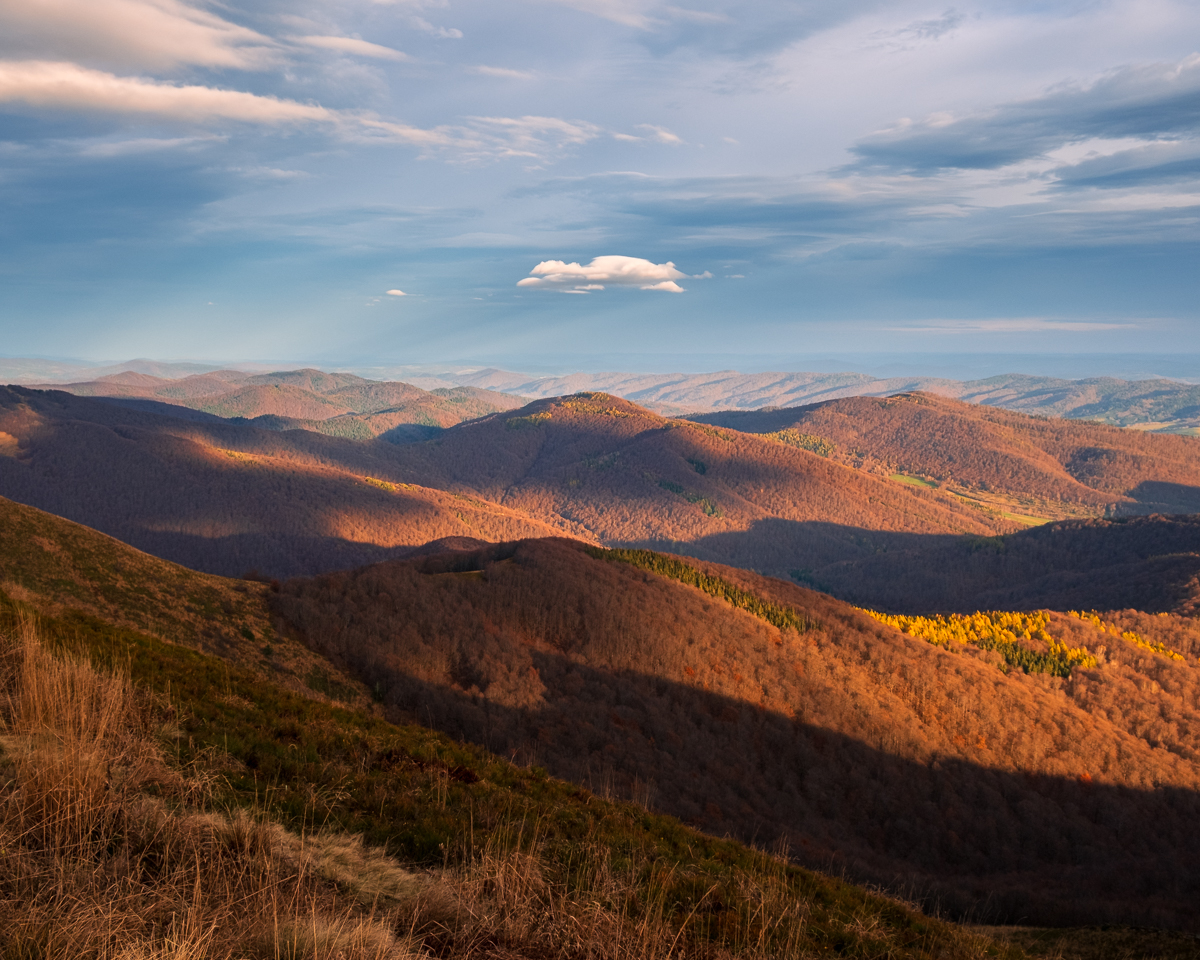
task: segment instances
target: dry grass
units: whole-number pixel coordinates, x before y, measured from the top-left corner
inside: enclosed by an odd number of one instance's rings
[[[0,960],[413,960],[435,956],[449,960],[576,960],[761,960],[818,955],[807,926],[809,906],[789,885],[786,867],[743,874],[722,894],[675,862],[621,860],[602,842],[576,848],[566,869],[546,848],[551,841],[538,825],[493,833],[467,856],[438,871],[414,871],[354,836],[329,832],[300,835],[246,809],[216,810],[211,776],[197,766],[180,770],[169,764],[156,743],[175,723],[168,707],[135,688],[127,678],[45,649],[27,620],[13,636],[0,636]],[[845,931],[859,956],[930,956],[894,940],[897,931],[869,912],[846,919]],[[984,955],[988,941],[961,930],[961,936],[941,937],[939,955],[965,958]],[[691,908],[680,909],[679,890],[698,884]]]
[[[153,740],[154,705],[138,695],[126,677],[100,672],[84,661],[53,656],[40,646],[33,627],[26,622],[18,638],[6,638],[0,655],[0,723],[3,729],[3,780],[0,786],[0,955],[6,958],[96,958],[100,960],[181,960],[242,957],[266,960],[389,960],[417,956],[418,950],[388,914],[362,906],[361,898],[342,896],[336,881],[338,871],[371,877],[380,888],[379,871],[353,871],[345,852],[356,851],[365,865],[373,858],[352,844],[312,843],[239,810],[231,815],[191,808],[196,785],[165,764]]]

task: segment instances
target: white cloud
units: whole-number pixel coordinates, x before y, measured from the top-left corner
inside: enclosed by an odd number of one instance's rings
[[[317,105],[195,85],[181,86],[134,77],[122,77],[70,63],[39,61],[0,61],[0,102],[16,102],[42,108],[155,116],[193,122],[221,119],[272,125],[292,123],[332,123],[338,120],[337,113]]]
[[[596,257],[586,266],[577,262],[567,263],[561,260],[543,261],[530,270],[531,275],[518,282],[518,287],[544,287],[565,292],[580,293],[604,289],[604,285],[635,286],[641,289],[680,293],[685,290],[673,281],[689,276],[676,269],[674,262],[659,264],[640,258],[612,255]]]
[[[663,127],[647,124],[638,124],[636,128],[648,131],[650,138],[660,143],[672,145],[681,145],[685,142],[674,133]]]
[[[535,75],[531,72],[499,67],[480,65],[471,68],[471,72],[482,75],[501,78],[526,80],[533,79]]]
[[[401,61],[410,59],[405,53],[388,47],[355,38],[336,36],[321,36],[304,36],[291,38],[294,42],[309,46],[370,58],[397,61]]]
[[[168,68],[185,65],[241,69],[261,69],[278,61],[277,45],[268,37],[178,0],[0,0],[0,51],[40,54],[50,59],[68,58],[129,68]]]
[[[402,297],[408,295],[404,291],[397,289],[391,289],[386,291],[387,295],[395,297]]]
[[[548,150],[560,150],[564,147],[583,144],[601,135],[601,128],[584,121],[535,116],[525,116],[518,118],[496,117],[472,117],[468,118],[475,131],[491,144],[493,155],[542,158]]]

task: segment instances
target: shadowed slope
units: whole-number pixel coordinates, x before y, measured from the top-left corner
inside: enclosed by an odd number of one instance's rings
[[[128,409],[108,401],[73,397],[69,394],[0,387],[0,430],[17,439],[9,455],[0,457],[0,494],[90,525],[143,549],[196,568],[235,576],[255,567],[278,576],[373,561],[442,536],[473,536],[488,540],[561,531],[504,507],[421,486],[394,483],[391,444],[365,445],[304,432],[280,434],[228,423],[196,423]]]
[[[1061,922],[1140,917],[1150,922],[1194,923],[1193,901],[1200,891],[1194,818],[1200,814],[1200,716],[1197,712],[1199,637],[1171,619],[1172,643],[1184,645],[1184,662],[1148,653],[1073,617],[1054,615],[1051,628],[1066,643],[1108,647],[1106,663],[1063,679],[1003,671],[996,655],[970,646],[946,651],[887,627],[828,597],[743,572],[707,565],[708,572],[802,611],[818,624],[802,632],[782,630],[701,591],[626,564],[598,558],[568,541],[534,541],[396,562],[284,584],[275,607],[306,640],[374,685],[397,716],[420,716],[451,732],[541,763],[562,776],[649,796],[655,805],[707,827],[763,842],[784,839],[806,863],[840,863],[857,875],[938,897],[944,906]],[[1150,712],[1138,684],[1158,690]]]

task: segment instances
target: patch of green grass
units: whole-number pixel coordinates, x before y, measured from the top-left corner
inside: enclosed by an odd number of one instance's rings
[[[900,473],[895,473],[890,475],[890,479],[902,483],[921,488],[933,489],[937,489],[939,485],[934,481],[911,475]]]

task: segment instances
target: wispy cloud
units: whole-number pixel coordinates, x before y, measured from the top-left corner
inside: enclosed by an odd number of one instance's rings
[[[407,54],[389,47],[350,37],[314,35],[290,38],[293,42],[312,47],[369,58],[396,61],[410,60]]]
[[[202,122],[217,119],[272,125],[304,123],[333,124],[339,119],[335,112],[314,104],[307,104],[244,92],[193,85],[177,85],[134,77],[124,77],[66,62],[28,61],[0,62],[0,102],[17,102],[44,109],[142,115],[192,122]]]
[[[917,122],[906,119],[858,143],[853,149],[863,165],[879,165],[921,172],[942,169],[995,169],[1042,156],[1063,145],[1091,138],[1106,139],[1137,137],[1146,140],[1200,135],[1200,53],[1176,63],[1127,66],[1113,70],[1091,83],[1063,85],[1028,100],[1007,104],[988,111],[960,117],[942,113]]]
[[[1088,321],[1034,317],[1017,317],[1013,318],[959,319],[932,320],[914,324],[880,327],[894,333],[932,333],[952,335],[1059,332],[1092,333],[1107,331],[1137,329],[1140,324],[1110,322]]]
[[[485,65],[478,65],[470,68],[470,72],[481,75],[508,79],[527,80],[533,79],[535,75],[533,72],[500,67],[489,66]]]
[[[571,147],[584,144],[600,135],[600,127],[584,122],[537,116],[468,118],[463,124],[423,128],[362,112],[342,111],[288,99],[196,85],[179,85],[136,77],[123,77],[71,63],[38,61],[0,61],[0,102],[18,103],[45,110],[163,119],[189,124],[229,121],[272,127],[300,125],[321,128],[343,139],[393,142],[417,146],[426,152],[464,161],[513,157],[550,161]]]

